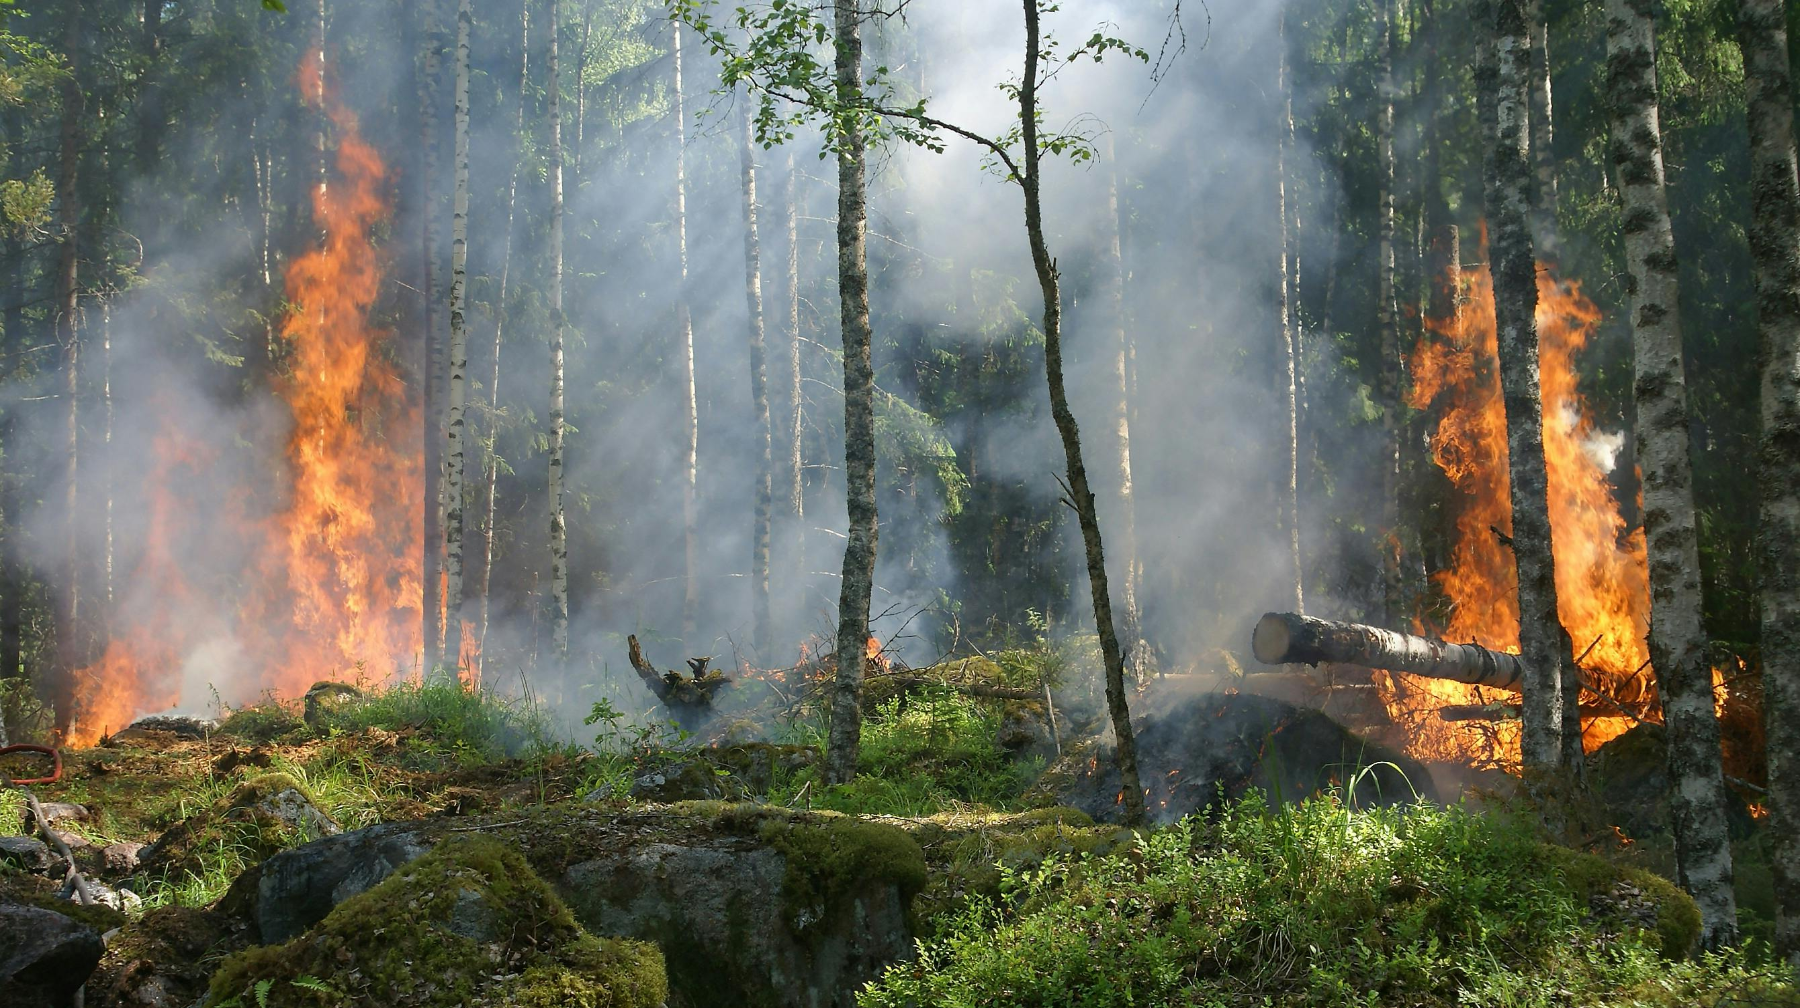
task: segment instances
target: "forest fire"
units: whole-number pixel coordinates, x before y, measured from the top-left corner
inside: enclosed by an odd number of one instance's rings
[[[313,220],[321,235],[318,246],[293,257],[285,273],[287,298],[293,307],[280,326],[284,366],[271,384],[292,421],[277,479],[285,498],[256,515],[249,487],[234,490],[234,509],[243,512],[242,527],[219,531],[250,544],[232,585],[212,585],[217,626],[196,624],[185,605],[177,616],[172,604],[205,593],[190,584],[175,556],[177,534],[195,535],[184,493],[192,493],[181,431],[159,436],[153,478],[143,489],[151,517],[147,541],[133,576],[171,604],[122,615],[99,661],[78,673],[79,695],[65,738],[83,746],[145,713],[179,703],[181,668],[197,649],[226,637],[234,644],[233,695],[298,695],[317,679],[369,674],[382,678],[419,651],[421,521],[420,419],[380,331],[368,321],[380,293],[383,269],[370,232],[387,217],[385,165],[359,133],[356,118],[320,81],[321,63],[316,52],[300,62],[299,86],[310,104],[321,101],[336,133],[335,172],[313,192]]]
[[[1609,477],[1624,439],[1600,431],[1578,389],[1576,358],[1596,332],[1601,314],[1575,283],[1561,280],[1540,266],[1538,311],[1544,428],[1559,609],[1589,687],[1632,715],[1584,717],[1584,745],[1591,751],[1651,713],[1656,697],[1644,639],[1649,613],[1647,561],[1642,529],[1628,527]],[[1470,270],[1458,279],[1465,308],[1457,319],[1428,321],[1431,333],[1416,349],[1410,362],[1413,378],[1410,406],[1438,408],[1441,418],[1430,440],[1433,458],[1455,487],[1456,528],[1450,564],[1433,579],[1450,607],[1440,626],[1420,627],[1450,640],[1518,652],[1518,618],[1515,565],[1502,537],[1512,527],[1505,419],[1499,379],[1492,287],[1486,270]],[[1409,744],[1415,756],[1466,758],[1513,767],[1518,761],[1518,722],[1445,722],[1432,715],[1445,705],[1483,703],[1501,699],[1487,690],[1447,680],[1384,674],[1377,677],[1391,714],[1409,729]]]

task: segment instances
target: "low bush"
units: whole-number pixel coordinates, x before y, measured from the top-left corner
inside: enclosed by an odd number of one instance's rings
[[[1030,871],[1003,870],[1002,898],[976,901],[949,916],[915,962],[892,966],[858,1001],[865,1008],[961,1008],[965,1006],[1369,1006],[1665,1006],[1751,1003],[1732,999],[1753,991],[1757,1004],[1800,1004],[1787,982],[1758,972],[1736,955],[1675,962],[1664,955],[1659,921],[1684,919],[1692,904],[1670,888],[1650,896],[1685,904],[1615,913],[1581,894],[1598,886],[1596,860],[1545,847],[1525,825],[1456,808],[1349,810],[1325,798],[1275,813],[1254,795],[1209,822],[1194,817],[1144,836],[1128,849],[1099,857],[1051,858]]]

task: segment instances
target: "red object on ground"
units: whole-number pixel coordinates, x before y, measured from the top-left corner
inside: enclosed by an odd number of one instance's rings
[[[60,751],[53,747],[25,744],[0,747],[0,756],[23,752],[31,752],[50,756],[53,761],[53,769],[49,776],[36,778],[12,779],[11,784],[18,785],[49,784],[57,782],[62,775],[63,767]]]

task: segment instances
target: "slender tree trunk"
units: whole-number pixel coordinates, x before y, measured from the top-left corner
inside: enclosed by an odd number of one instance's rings
[[[446,569],[444,661],[454,669],[461,667],[463,625],[464,547],[465,404],[467,395],[467,345],[466,296],[467,227],[469,208],[469,96],[471,11],[470,0],[459,0],[455,58],[453,187],[451,263],[448,423],[445,443],[447,456],[445,543]]]
[[[1530,32],[1529,98],[1530,106],[1530,148],[1534,179],[1531,225],[1539,256],[1552,260],[1560,252],[1560,241],[1556,219],[1558,203],[1553,144],[1553,108],[1548,43],[1548,25],[1543,12],[1543,0],[1527,0],[1526,15]]]
[[[683,642],[697,643],[698,592],[698,507],[697,486],[698,412],[687,239],[687,219],[686,140],[681,23],[674,20],[671,24],[673,55],[673,91],[676,149],[676,225],[679,266],[677,297],[678,356],[683,400],[683,442],[682,503],[684,563],[682,621]]]
[[[1286,10],[1284,6],[1278,29],[1277,91],[1281,102],[1282,125],[1277,151],[1276,200],[1279,219],[1280,253],[1279,314],[1281,333],[1277,373],[1278,390],[1285,416],[1286,457],[1282,477],[1280,523],[1291,567],[1286,576],[1293,593],[1288,601],[1294,612],[1304,613],[1304,592],[1299,511],[1299,326],[1297,316],[1297,243],[1290,212],[1289,174],[1295,135],[1287,37]],[[1135,615],[1127,610],[1128,625]]]
[[[57,262],[53,307],[56,337],[63,354],[66,425],[66,449],[63,495],[67,583],[62,594],[57,636],[62,674],[50,692],[59,730],[69,726],[74,698],[74,673],[85,664],[82,626],[79,500],[80,356],[78,283],[82,210],[80,199],[79,170],[84,102],[80,81],[82,74],[82,0],[68,3],[64,53],[70,71],[61,88],[61,117],[57,192],[61,240]]]
[[[102,620],[110,620],[114,604],[114,566],[115,544],[114,509],[114,485],[109,466],[104,466],[100,480],[103,502],[103,548],[101,577]],[[111,320],[111,294],[100,297],[102,428],[102,456],[111,459],[115,414],[111,386],[112,341]]]
[[[861,726],[860,705],[878,539],[871,324],[868,290],[866,240],[865,139],[852,121],[838,143],[839,186],[837,236],[843,357],[845,466],[848,525],[842,568],[836,643],[836,669],[825,771],[826,783],[847,783],[855,775]],[[835,0],[836,98],[848,106],[860,95],[862,83],[861,0]]]
[[[508,187],[506,236],[500,277],[495,303],[495,324],[492,369],[489,386],[487,441],[484,456],[484,508],[478,624],[478,641],[481,652],[485,655],[491,608],[491,579],[494,550],[499,457],[497,453],[500,410],[500,386],[503,339],[508,313],[510,270],[514,244],[518,178],[523,155],[526,96],[529,84],[530,29],[529,24],[530,4],[521,7],[521,64],[516,109],[514,158]]]
[[[1480,30],[1490,34],[1491,45],[1477,70],[1476,92],[1491,108],[1484,116],[1486,153],[1484,173],[1503,402],[1507,421],[1512,513],[1511,543],[1518,571],[1521,646],[1528,673],[1523,686],[1522,758],[1529,782],[1547,800],[1555,791],[1544,786],[1559,773],[1577,771],[1564,765],[1562,676],[1572,652],[1559,619],[1551,546],[1539,376],[1539,341],[1535,318],[1537,295],[1535,260],[1527,221],[1531,184],[1527,145],[1529,38],[1523,0],[1480,0]],[[1545,800],[1544,814],[1559,822],[1557,810]]]
[[[1124,293],[1125,276],[1123,259],[1117,159],[1112,136],[1108,134],[1104,141],[1107,175],[1105,300],[1112,325],[1108,353],[1111,367],[1112,405],[1110,420],[1113,434],[1118,483],[1119,530],[1122,540],[1121,620],[1127,673],[1134,682],[1143,683],[1151,673],[1151,653],[1141,627],[1141,618],[1135,582],[1138,563],[1135,496],[1130,453],[1131,429],[1131,410],[1128,355],[1131,342],[1127,327]]]
[[[443,660],[442,506],[441,491],[443,421],[443,340],[439,330],[444,293],[437,255],[439,247],[438,206],[435,184],[442,170],[437,110],[443,44],[439,0],[418,0],[424,18],[422,70],[418,90],[422,136],[422,167],[419,185],[424,296],[423,404],[424,474],[423,498],[424,518],[422,584],[424,671],[430,674]]]
[[[801,359],[798,226],[800,189],[792,144],[786,146],[783,203],[785,222],[783,306],[784,347],[782,403],[786,409],[780,434],[783,459],[780,489],[785,522],[790,531],[783,566],[794,573],[793,591],[799,592],[806,581],[806,545],[803,436],[804,406]],[[804,669],[797,663],[791,667],[789,686],[797,690],[804,682]]]
[[[755,144],[752,121],[752,102],[745,95],[741,125],[741,166],[744,204],[746,296],[749,319],[749,353],[752,414],[757,461],[753,485],[753,515],[751,573],[753,646],[759,662],[767,662],[773,655],[773,630],[770,609],[770,547],[773,505],[773,438],[767,376],[765,326],[761,274],[761,254],[758,230]]]
[[[1381,544],[1385,622],[1394,624],[1404,617],[1400,509],[1401,369],[1395,275],[1396,266],[1394,193],[1396,182],[1394,147],[1394,100],[1395,0],[1381,0],[1379,19],[1379,93],[1376,114],[1376,137],[1379,171],[1377,202],[1377,264],[1376,317],[1380,355],[1378,386],[1382,406],[1381,507]]]
[[[1671,811],[1679,878],[1703,912],[1702,944],[1709,949],[1736,943],[1737,929],[1720,747],[1702,605],[1675,247],[1668,207],[1661,144],[1651,0],[1606,0],[1607,71],[1606,86],[1611,128],[1609,152],[1621,185],[1635,367],[1636,445],[1641,478],[1652,604],[1648,644],[1667,727]]]
[[[548,453],[548,489],[549,493],[553,654],[560,660],[568,658],[569,616],[566,526],[564,507],[564,327],[564,173],[558,48],[561,0],[550,0],[548,106],[551,141],[551,246],[552,268],[551,295],[552,318]]]
[[[156,169],[160,161],[164,116],[160,81],[162,40],[161,25],[165,0],[143,0],[140,45],[140,57],[144,68],[139,79],[138,89],[139,105],[138,115],[137,158],[139,173],[147,175]]]
[[[1753,253],[1762,356],[1760,469],[1761,493],[1758,557],[1761,574],[1761,646],[1777,916],[1776,949],[1800,968],[1800,197],[1785,9],[1781,0],[1740,0],[1738,31],[1745,67],[1751,162],[1752,213],[1749,244]]]
[[[1059,277],[1044,236],[1041,201],[1041,154],[1038,143],[1037,98],[1040,47],[1039,0],[1023,0],[1026,33],[1024,70],[1018,94],[1023,168],[1020,181],[1024,192],[1026,230],[1043,301],[1046,372],[1052,414],[1063,445],[1069,489],[1081,529],[1097,628],[1105,670],[1107,702],[1115,736],[1125,818],[1129,824],[1142,823],[1144,816],[1144,795],[1138,772],[1134,737],[1125,689],[1123,656],[1113,617],[1102,540],[1095,499],[1087,477],[1077,422],[1070,406],[1064,385]]]
[[[13,468],[22,454],[17,448],[15,411],[9,408],[0,422],[0,456],[13,464],[6,473],[0,473],[0,526],[5,541],[0,545],[0,612],[0,679],[26,675],[23,665],[23,582],[16,558],[21,555],[19,539],[18,487],[21,474]],[[8,381],[18,373],[18,353],[30,345],[23,303],[27,297],[22,242],[10,238],[4,243],[9,265],[9,284],[4,316],[4,344],[9,354],[6,376]],[[17,113],[6,115],[11,140],[16,144],[20,131]]]
[[[585,152],[585,126],[587,110],[586,95],[587,70],[590,58],[590,46],[595,6],[590,0],[582,0],[583,20],[580,47],[578,54],[575,92],[575,115],[574,119],[575,137],[573,156],[573,167],[578,180],[583,178],[583,160]]]

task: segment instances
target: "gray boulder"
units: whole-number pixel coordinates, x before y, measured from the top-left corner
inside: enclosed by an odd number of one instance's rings
[[[100,935],[90,928],[62,914],[32,906],[0,902],[0,1003],[11,1008],[61,1008],[74,1004],[75,995],[95,969],[104,951]]]
[[[334,836],[275,854],[239,881],[254,884],[254,909],[249,918],[265,944],[276,944],[294,938],[325,917],[337,904],[372,888],[399,867],[430,851],[435,839],[424,836],[419,823],[384,824]]]
[[[0,836],[0,863],[28,873],[41,874],[54,871],[60,861],[46,843],[34,837],[22,836]]]
[[[139,865],[141,851],[147,846],[143,843],[132,841],[121,841],[106,846],[101,850],[102,863],[106,872],[113,875],[127,875],[135,871]]]

